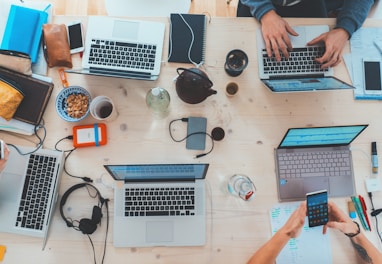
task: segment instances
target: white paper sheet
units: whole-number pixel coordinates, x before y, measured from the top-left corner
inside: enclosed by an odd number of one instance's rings
[[[296,239],[291,239],[280,253],[276,260],[276,264],[296,264],[317,263],[318,258],[321,263],[332,264],[332,258],[331,247],[329,233],[322,235],[322,226],[309,228],[307,218],[306,219],[304,226],[300,235]],[[273,206],[270,211],[270,215],[272,231],[272,236],[283,226],[290,216],[299,206],[301,202],[296,202],[294,203],[280,203]]]
[[[364,84],[363,67],[362,63],[364,58],[379,58],[382,62],[382,55],[374,44],[374,39],[379,36],[382,36],[382,28],[370,27],[362,27],[353,34],[350,40],[351,55],[344,58],[346,64],[352,80],[353,86],[355,87],[354,94],[355,99],[382,100],[382,95],[375,95],[365,94],[364,89]]]

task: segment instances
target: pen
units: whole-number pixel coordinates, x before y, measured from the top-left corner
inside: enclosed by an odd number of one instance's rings
[[[358,217],[362,225],[365,230],[369,230],[368,226],[366,222],[365,215],[364,216],[361,203],[358,196],[352,196],[351,198],[355,206]]]
[[[367,209],[366,204],[363,197],[360,195],[359,194],[360,203],[361,201],[362,210],[366,220],[366,222],[368,226],[370,231],[371,231],[371,226],[367,213]]]
[[[372,167],[372,171],[374,174],[378,173],[378,164],[377,147],[376,142],[372,142],[371,145],[371,151]]]

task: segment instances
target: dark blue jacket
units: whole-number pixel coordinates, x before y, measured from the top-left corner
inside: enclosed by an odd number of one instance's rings
[[[375,0],[325,0],[328,12],[338,9],[337,19],[336,24],[336,28],[342,28],[346,30],[349,34],[350,37],[357,29],[361,27],[368,14],[371,7]],[[259,21],[260,21],[263,15],[271,10],[276,10],[272,0],[240,0],[242,4],[248,6],[252,15]]]

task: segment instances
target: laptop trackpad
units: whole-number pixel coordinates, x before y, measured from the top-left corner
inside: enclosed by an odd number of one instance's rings
[[[329,192],[329,179],[324,177],[318,177],[316,178],[305,178],[304,181],[304,189],[306,193],[311,192],[322,190],[328,190]]]
[[[138,22],[119,20],[114,21],[114,26],[112,32],[112,36],[115,38],[121,38],[134,40],[138,39],[139,24]]]
[[[147,222],[146,225],[146,238],[148,242],[169,242],[173,241],[174,233],[174,225],[172,221],[163,221],[159,222]]]
[[[0,201],[8,201],[13,202],[18,200],[19,198],[19,193],[18,191],[22,185],[23,177],[20,175],[9,173],[3,173],[0,177]]]

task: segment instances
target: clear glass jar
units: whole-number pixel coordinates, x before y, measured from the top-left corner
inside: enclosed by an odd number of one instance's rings
[[[146,97],[146,104],[152,111],[155,116],[159,117],[163,117],[167,116],[169,108],[170,102],[170,96],[166,89],[158,87],[154,87],[156,88],[152,88],[147,92]]]

